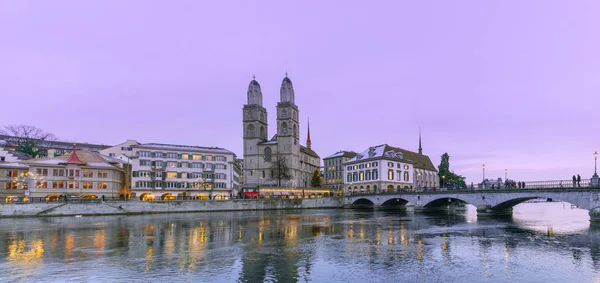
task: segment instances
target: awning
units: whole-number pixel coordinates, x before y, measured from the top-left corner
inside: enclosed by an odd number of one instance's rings
[[[282,195],[289,195],[289,192],[281,192]]]

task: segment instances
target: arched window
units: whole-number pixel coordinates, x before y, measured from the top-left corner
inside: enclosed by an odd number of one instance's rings
[[[270,147],[268,147],[264,149],[264,161],[269,162],[271,162],[272,158],[272,151]]]
[[[249,124],[251,125],[248,125],[246,133],[247,138],[248,137],[255,137],[255,128],[253,124]]]
[[[282,129],[282,135],[287,135],[288,133],[288,127],[287,123],[283,122],[281,125]]]

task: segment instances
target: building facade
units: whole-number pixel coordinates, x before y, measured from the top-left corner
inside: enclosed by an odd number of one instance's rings
[[[355,157],[357,153],[350,151],[340,151],[323,159],[324,166],[323,179],[323,187],[339,193],[343,190],[344,184],[344,168],[343,164],[349,160]]]
[[[48,200],[54,200],[65,197],[86,198],[125,198],[129,173],[127,165],[119,160],[90,151],[71,150],[71,153],[52,158],[39,158],[13,163],[0,163],[0,184],[5,190],[1,195],[5,197],[5,201],[17,198],[21,201],[26,201],[30,198],[44,198]]]
[[[417,153],[383,144],[383,145],[374,146],[358,154],[353,158],[343,163],[344,171],[344,185],[346,189],[343,193],[374,193],[395,191],[402,190],[422,190],[435,188],[439,188],[437,171],[428,156],[422,154],[422,149]]]
[[[235,164],[235,153],[222,148],[150,143],[140,143],[134,140],[129,141],[101,151],[102,153],[116,158],[128,157],[132,165],[132,176],[131,198],[145,201],[182,199],[186,200],[201,199],[228,199],[238,194],[239,186],[239,170]]]
[[[267,111],[263,106],[262,92],[259,83],[254,79],[250,82],[247,93],[247,103],[243,108],[243,125],[244,159],[243,173],[244,177],[244,189],[255,190],[262,186],[297,187],[309,187],[312,173],[320,168],[320,156],[311,148],[310,131],[310,126],[308,126],[308,133],[305,147],[300,144],[300,118],[299,109],[295,102],[295,95],[292,83],[286,75],[282,82],[280,90],[280,100],[277,105],[277,133],[269,140]],[[274,169],[274,163],[283,161],[288,169],[289,180],[282,179]]]

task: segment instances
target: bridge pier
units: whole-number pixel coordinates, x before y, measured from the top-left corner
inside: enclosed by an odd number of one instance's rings
[[[590,222],[600,222],[600,207],[595,207],[597,208],[590,209],[588,215],[589,213],[590,218]]]
[[[477,206],[477,215],[480,216],[489,216],[508,215],[512,215],[513,211],[513,207],[498,209],[493,209],[491,205],[481,205]]]

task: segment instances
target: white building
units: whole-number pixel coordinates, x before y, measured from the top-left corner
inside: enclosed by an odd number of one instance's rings
[[[262,92],[259,84],[255,79],[250,82],[247,93],[247,104],[243,106],[244,167],[244,188],[255,189],[261,186],[275,186],[281,184],[281,186],[306,187],[310,186],[310,180],[314,171],[320,169],[320,156],[311,149],[310,128],[309,126],[305,147],[300,144],[299,126],[300,120],[299,108],[295,104],[295,95],[292,83],[286,75],[282,82],[280,90],[280,101],[277,105],[277,133],[269,141],[267,112],[262,103]],[[290,180],[277,179],[271,169],[274,161],[277,157],[284,159],[289,170]]]
[[[428,156],[422,154],[422,149],[417,153],[383,144],[383,145],[374,146],[358,154],[353,158],[343,163],[345,180],[344,178],[345,193],[359,192],[360,193],[372,193],[396,191],[403,189],[406,190],[418,190],[435,188],[439,187],[439,180],[437,176],[437,171]]]
[[[131,199],[147,200],[200,199],[227,199],[238,194],[239,186],[239,171],[235,167],[235,154],[223,148],[149,143],[142,144],[134,140],[130,140],[126,142],[101,151],[101,153],[121,159],[129,158],[132,165],[132,180]]]

